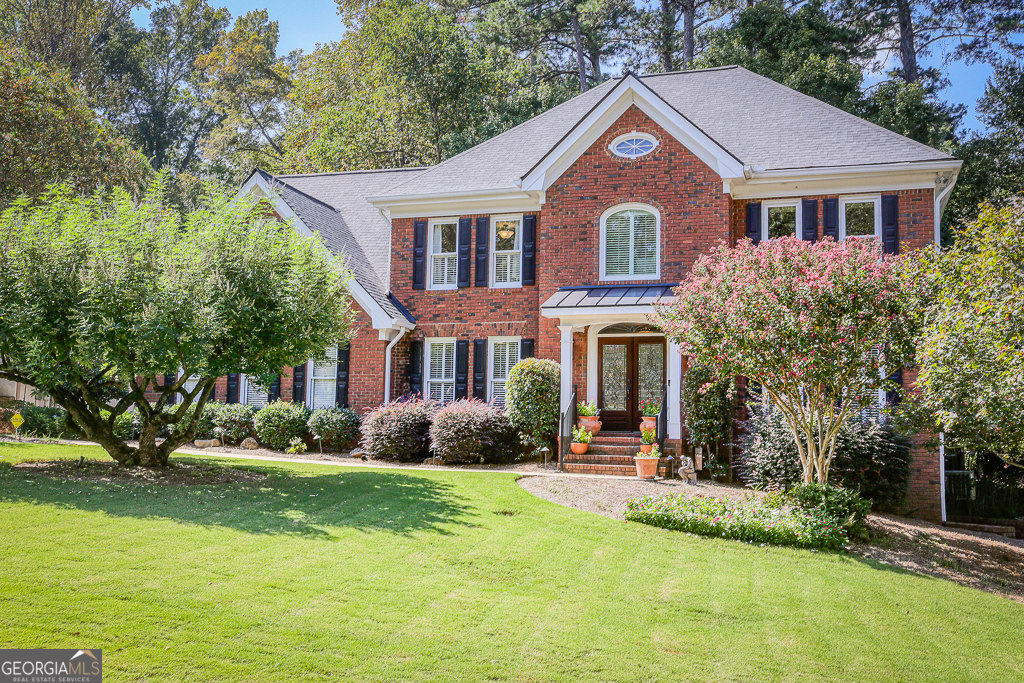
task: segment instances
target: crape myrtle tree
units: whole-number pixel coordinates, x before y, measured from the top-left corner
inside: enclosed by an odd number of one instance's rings
[[[209,187],[200,207],[184,216],[168,208],[162,179],[137,202],[122,190],[88,196],[76,194],[66,186],[53,186],[38,201],[18,200],[0,215],[0,239],[6,247],[0,255],[0,377],[35,386],[65,409],[84,437],[100,444],[119,464],[164,467],[172,450],[194,438],[196,426],[218,376],[241,371],[267,385],[280,369],[320,355],[349,336],[351,318],[343,266],[327,252],[319,237],[307,237],[274,217],[266,203],[251,197],[233,198]],[[133,409],[141,426],[138,446],[131,446],[113,434],[115,418]],[[193,389],[185,388],[188,377],[197,378]],[[178,379],[165,385],[167,374]]]
[[[785,417],[799,453],[805,483],[826,483],[839,431],[850,418],[877,401],[879,389],[896,385],[884,377],[913,360],[916,319],[905,295],[901,257],[883,255],[877,239],[854,238],[838,244],[830,239],[813,243],[786,236],[756,245],[744,239],[734,249],[723,244],[700,258],[685,282],[676,289],[676,303],[658,307],[657,322],[695,366],[711,368],[721,378],[743,376],[762,387],[763,392]]]

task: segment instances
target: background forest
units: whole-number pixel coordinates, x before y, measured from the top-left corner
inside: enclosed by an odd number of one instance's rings
[[[178,204],[189,207],[205,179],[237,184],[257,165],[271,172],[314,172],[435,164],[628,70],[644,73],[737,64],[887,128],[966,160],[944,222],[954,230],[975,216],[980,201],[999,202],[1024,190],[1024,13],[1018,0],[761,0],[336,0],[344,38],[306,52],[279,53],[279,25],[265,9],[235,17],[205,0],[154,3],[147,28],[133,24],[132,11],[150,5],[143,0],[0,0],[0,87],[7,96],[0,103],[0,206],[23,191],[33,195],[54,180],[68,180],[83,189],[116,184],[140,191],[158,171],[166,174]],[[990,63],[994,69],[976,109],[984,131],[968,131],[960,124],[966,109],[943,99],[952,87],[946,67],[958,61]]]

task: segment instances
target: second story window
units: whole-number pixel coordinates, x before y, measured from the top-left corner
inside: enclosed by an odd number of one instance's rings
[[[801,233],[801,224],[799,206],[795,201],[786,203],[766,203],[762,212],[762,239],[766,240],[789,236],[798,237]]]
[[[425,352],[427,364],[427,396],[430,400],[447,402],[454,400],[455,382],[455,350],[456,344],[454,339],[432,339],[427,341]]]
[[[522,217],[497,217],[492,220],[493,265],[492,286],[497,287],[519,287],[522,283]]]
[[[607,210],[601,220],[601,280],[657,279],[660,274],[660,216],[653,207],[642,205],[623,205]]]
[[[453,219],[444,219],[430,223],[429,248],[429,276],[431,289],[453,289],[457,287],[458,254],[458,221]]]

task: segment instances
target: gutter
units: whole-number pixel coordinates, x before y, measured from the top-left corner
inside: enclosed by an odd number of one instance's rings
[[[391,398],[390,394],[391,384],[391,367],[392,349],[404,336],[407,330],[405,327],[401,327],[397,336],[387,345],[385,353],[384,391],[383,395],[385,404],[390,402]]]

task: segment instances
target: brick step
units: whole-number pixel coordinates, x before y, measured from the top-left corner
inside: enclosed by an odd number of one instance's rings
[[[599,443],[592,441],[589,446],[587,454],[611,455],[622,456],[634,456],[639,450],[639,444],[635,445],[626,445]]]
[[[592,437],[591,445],[599,444],[614,445],[640,445],[642,442],[639,436],[607,436],[603,433],[600,433],[596,436]]]
[[[627,455],[623,455],[596,453],[589,449],[586,454],[578,455],[569,452],[563,459],[564,462],[578,462],[594,464],[602,464],[625,465],[634,466],[634,460],[632,454]]]
[[[571,473],[628,476],[636,476],[636,469],[635,464],[625,465],[599,464],[601,463],[564,461],[562,467],[563,472]],[[658,476],[663,477],[668,476],[668,467],[659,465],[658,472]]]

